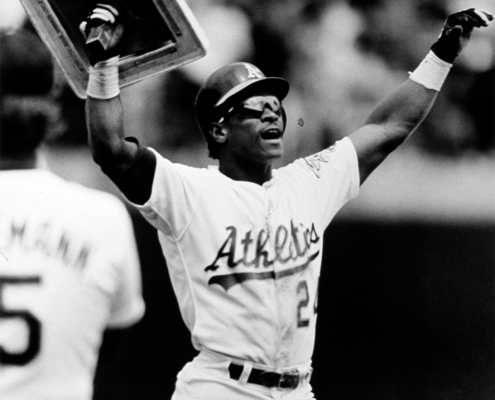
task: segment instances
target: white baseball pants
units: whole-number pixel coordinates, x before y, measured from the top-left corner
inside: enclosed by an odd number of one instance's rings
[[[191,362],[187,363],[177,376],[176,388],[171,400],[275,400],[315,400],[309,381],[301,381],[296,389],[287,389],[271,388],[261,385],[246,382],[247,378],[252,367],[250,363],[245,363],[243,372],[238,380],[230,378],[228,367],[232,361],[228,358],[211,352],[201,352]],[[301,371],[311,371],[310,364],[297,368]]]

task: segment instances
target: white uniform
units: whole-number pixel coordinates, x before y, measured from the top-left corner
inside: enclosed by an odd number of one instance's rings
[[[137,250],[130,217],[122,202],[112,195],[83,187],[79,184],[67,182],[45,170],[11,170],[0,172],[0,400],[33,400],[88,400],[92,398],[94,373],[104,328],[122,328],[137,322],[144,314],[144,304],[141,294],[141,279]]]
[[[231,180],[215,168],[201,169],[171,163],[156,153],[157,163],[151,197],[143,206],[136,206],[150,223],[156,227],[183,318],[191,333],[194,347],[202,352],[194,364],[194,371],[201,369],[223,385],[239,384],[228,377],[222,358],[271,371],[284,371],[299,368],[309,372],[315,339],[316,309],[324,230],[341,207],[359,192],[359,177],[356,153],[350,140],[346,137],[331,148],[273,171],[273,178],[262,186],[247,182]],[[223,399],[221,392],[198,384],[198,390],[190,387],[194,380],[186,368],[180,373],[175,398]],[[230,391],[231,398],[242,398],[242,394]],[[225,372],[214,377],[223,368]],[[254,398],[252,393],[245,398]]]

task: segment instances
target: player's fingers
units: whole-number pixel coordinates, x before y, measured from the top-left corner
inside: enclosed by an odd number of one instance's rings
[[[476,9],[474,9],[474,11],[478,17],[482,20],[482,25],[487,27],[492,20],[493,22],[494,16],[490,13],[482,10]]]
[[[113,14],[113,15],[118,16],[119,14],[118,10],[114,7],[110,5],[106,4],[98,3],[97,6],[98,7],[106,9]]]
[[[116,20],[115,15],[111,12],[109,11],[105,8],[98,7],[93,10],[93,12],[89,18],[90,19],[98,19],[102,20],[106,22],[114,23]]]
[[[465,28],[469,28],[472,29],[475,27],[481,27],[482,20],[474,13],[463,12],[458,14],[453,18],[449,21],[451,26],[454,26],[459,25]]]
[[[465,31],[461,25],[455,25],[451,30],[450,28],[446,34],[446,37],[451,40],[457,40],[462,36]]]
[[[86,31],[87,23],[88,22],[84,21],[79,25],[79,28],[82,34],[86,37]]]
[[[473,24],[475,27],[479,27],[483,26],[484,27],[488,26],[488,25],[490,21],[489,16],[493,17],[492,15],[481,10],[472,8],[474,9],[471,9],[467,10],[467,14],[469,17],[469,22]]]
[[[465,10],[461,11],[450,16],[448,22],[452,26],[456,25],[460,25],[465,28],[470,27],[471,29],[475,27],[477,28],[482,27],[486,27],[493,19],[493,15],[489,13],[482,10],[472,8]]]

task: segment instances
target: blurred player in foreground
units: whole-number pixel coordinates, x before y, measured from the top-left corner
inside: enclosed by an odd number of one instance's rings
[[[47,170],[39,168],[38,149],[57,114],[57,108],[50,98],[53,76],[51,56],[37,36],[29,31],[20,30],[12,34],[0,33],[1,103],[0,146],[0,400],[34,399],[87,400],[92,399],[94,374],[105,328],[118,330],[122,333],[143,316],[144,304],[141,294],[141,274],[134,235],[130,217],[123,203],[114,196],[65,181]]]
[[[201,353],[179,373],[173,399],[229,400],[234,399],[314,399],[310,383],[311,361],[314,346],[318,290],[324,231],[340,207],[358,194],[359,188],[376,167],[414,131],[427,115],[455,59],[476,27],[486,26],[493,18],[490,14],[474,9],[464,10],[449,17],[439,38],[423,61],[405,82],[376,107],[362,127],[328,148],[278,169],[272,169],[272,163],[283,155],[283,135],[287,120],[282,104],[290,85],[282,78],[267,78],[256,66],[246,63],[235,63],[219,69],[209,77],[198,93],[195,106],[198,123],[206,139],[211,158],[218,159],[219,168],[200,169],[172,163],[156,152],[124,134],[117,70],[119,36],[122,32],[117,9],[100,4],[82,26],[83,33],[102,22],[116,26],[114,40],[116,46],[92,61],[86,107],[90,144],[94,159],[134,205],[157,230],[184,321],[191,332],[193,345]]]

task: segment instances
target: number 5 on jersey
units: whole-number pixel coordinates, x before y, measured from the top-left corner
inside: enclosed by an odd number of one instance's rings
[[[25,349],[19,352],[12,352],[8,350],[4,344],[0,343],[0,366],[12,365],[21,366],[26,365],[36,357],[40,350],[41,336],[41,323],[30,311],[26,310],[8,308],[5,304],[4,297],[4,292],[10,284],[13,289],[21,285],[36,285],[41,283],[41,278],[37,276],[21,277],[9,276],[0,276],[0,325],[10,320],[19,320],[25,322],[28,339]]]

